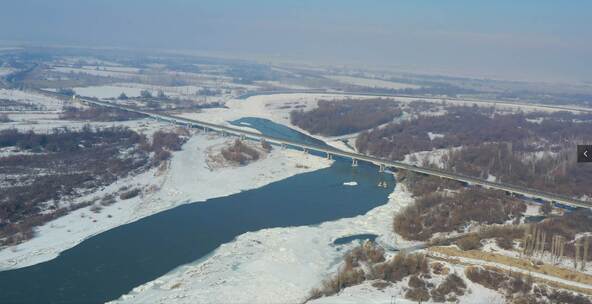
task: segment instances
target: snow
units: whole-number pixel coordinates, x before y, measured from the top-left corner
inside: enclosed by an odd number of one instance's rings
[[[84,66],[81,68],[88,70],[94,70],[98,69],[98,70],[115,72],[132,73],[139,73],[141,69],[133,67],[115,66],[94,65],[91,66]]]
[[[58,114],[50,114],[27,113],[23,114],[12,114],[8,117],[14,122],[0,124],[0,130],[5,129],[16,129],[22,132],[25,132],[30,130],[39,133],[45,133],[52,132],[52,129],[66,127],[71,130],[78,130],[87,125],[94,127],[102,127],[121,126],[128,127],[134,130],[143,132],[147,130],[154,130],[155,123],[153,121],[146,119],[117,122],[105,122],[83,121],[78,121],[60,120]]]
[[[527,152],[522,153],[522,162],[527,163],[544,159],[551,159],[557,156],[559,154],[556,152],[550,151],[547,149],[543,151]]]
[[[242,117],[257,117],[269,119],[277,123],[293,127],[290,122],[289,114],[294,106],[300,106],[300,109],[306,110],[316,108],[318,100],[324,99],[329,100],[340,100],[355,96],[332,94],[317,94],[297,93],[295,94],[282,94],[260,95],[252,96],[244,100],[236,99],[230,100],[226,103],[227,109],[221,108],[204,109],[199,113],[187,113],[181,114],[186,117],[198,119],[220,124],[227,124],[227,122],[238,119]],[[368,99],[368,96],[361,99]]]
[[[295,109],[310,110],[316,108],[319,100],[341,100],[352,99],[362,101],[377,98],[374,96],[369,96],[350,94],[312,93],[283,93],[281,94],[257,95],[249,97],[245,100],[239,99],[234,99],[228,100],[225,104],[227,108],[221,108],[203,109],[199,112],[183,113],[179,115],[186,118],[195,119],[223,125],[229,125],[229,122],[244,117],[258,117],[268,119],[277,123],[285,125],[303,133],[325,141],[328,145],[341,149],[352,150],[342,143],[341,138],[355,136],[355,134],[338,137],[327,137],[316,135],[311,135],[305,130],[291,124],[290,117],[290,112]],[[476,104],[484,106],[497,106],[499,110],[502,107],[514,110],[521,109],[525,111],[559,111],[556,109],[532,104],[528,105],[503,103],[492,101],[485,101],[475,102],[467,100],[457,99],[446,99],[446,102],[451,105],[471,105]],[[414,102],[419,98],[406,97],[393,97],[392,100],[404,103]],[[430,102],[441,103],[443,98],[426,98],[422,97],[421,99]],[[441,134],[432,133],[434,139]]]
[[[456,150],[461,149],[458,147],[453,148],[449,148],[435,149],[431,151],[424,151],[416,152],[405,155],[403,162],[406,163],[418,166],[423,166],[424,163],[433,164],[439,168],[443,168],[444,164],[443,157]]]
[[[351,181],[349,182],[344,182],[343,185],[346,186],[356,186],[359,184],[355,181]]]
[[[310,89],[309,87],[305,86],[287,83],[286,83],[279,81],[255,81],[255,84],[260,85],[264,87],[269,86],[276,88],[290,89],[293,90],[303,90]]]
[[[455,256],[452,258],[456,259],[462,263],[473,265],[488,266],[492,266],[496,267],[500,269],[511,271],[515,273],[519,273],[548,281],[555,282],[563,284],[580,288],[588,289],[592,288],[592,285],[587,284],[564,279],[560,278],[556,276],[546,274],[534,271],[525,270],[521,268],[507,265],[499,263],[470,258],[464,257]],[[435,252],[431,252],[431,255],[446,258],[446,255]]]
[[[398,184],[386,204],[375,208],[363,215],[323,223],[319,225],[265,229],[240,235],[232,242],[221,245],[210,255],[193,263],[181,266],[160,278],[137,287],[131,292],[116,301],[122,303],[294,303],[304,301],[312,288],[319,286],[321,281],[336,271],[345,251],[360,243],[354,242],[340,246],[333,245],[333,241],[338,238],[355,234],[370,233],[379,235],[376,241],[387,248],[400,248],[419,244],[403,240],[392,231],[392,215],[413,201],[410,194],[403,185]]]
[[[5,99],[13,101],[17,101],[22,103],[33,104],[41,106],[43,111],[61,111],[64,102],[58,99],[46,96],[41,94],[35,93],[28,91],[17,90],[11,89],[0,89],[0,99]]]
[[[10,74],[15,71],[15,69],[6,67],[0,67],[0,77],[2,77]]]
[[[396,82],[389,81],[378,79],[367,78],[348,76],[335,75],[331,75],[326,77],[343,83],[356,85],[374,88],[399,89],[404,89],[409,88],[413,89],[420,88],[420,86],[412,84]]]
[[[73,88],[77,95],[89,97],[94,97],[102,99],[107,98],[117,98],[121,93],[125,93],[129,97],[139,97],[142,90],[141,88],[129,87],[125,86],[107,85],[102,86],[78,87]],[[156,94],[156,91],[150,93]]]
[[[427,132],[429,139],[432,141],[437,138],[442,138],[446,135],[438,133]]]
[[[223,89],[221,95],[211,96],[207,96],[199,95],[199,91],[207,87],[206,83],[199,82],[202,86],[193,85],[177,86],[161,86],[136,83],[129,83],[124,82],[107,85],[81,87],[76,87],[72,89],[79,95],[89,97],[94,97],[102,99],[118,98],[121,93],[125,93],[130,98],[140,97],[141,91],[146,90],[150,92],[154,97],[161,90],[167,97],[187,100],[213,102],[221,102],[232,98],[233,94],[239,94],[230,89]],[[221,84],[216,84],[214,85],[218,86]]]
[[[524,211],[524,216],[537,216],[541,215],[540,210],[540,205],[534,204],[528,204],[530,203],[526,204],[527,208],[525,212]]]
[[[155,169],[127,179],[121,180],[90,196],[101,197],[108,193],[112,193],[124,185],[161,189],[155,192],[104,207],[98,215],[89,211],[90,207],[77,210],[37,228],[37,236],[22,244],[0,250],[0,270],[14,269],[29,266],[55,258],[59,253],[78,244],[85,239],[107,230],[180,205],[193,202],[201,202],[211,198],[225,196],[242,191],[255,188],[301,173],[308,172],[329,166],[331,162],[323,158],[303,154],[293,150],[274,149],[266,158],[243,167],[227,167],[212,171],[205,165],[207,156],[204,152],[208,147],[220,144],[229,139],[210,135],[195,135],[183,146],[183,150],[175,153],[168,172],[158,175]],[[87,200],[88,196],[79,201]]]
[[[387,304],[413,304],[418,302],[408,300],[404,298],[405,291],[403,287],[407,287],[408,278],[404,280],[380,290],[372,286],[370,282],[365,282],[361,284],[346,288],[336,295],[317,299],[307,302],[310,304],[351,304],[364,303]],[[474,283],[464,277],[462,267],[458,267],[445,263],[448,268],[456,268],[456,273],[460,275],[464,280],[467,286],[467,290],[463,296],[458,297],[459,303],[466,304],[480,304],[484,303],[495,304],[499,304],[506,303],[503,295],[485,287],[479,284]],[[432,300],[424,303],[436,303]]]
[[[203,109],[199,112],[182,113],[178,116],[218,124],[231,126],[229,122],[245,117],[257,117],[267,119],[286,126],[308,135],[324,141],[331,146],[349,151],[352,150],[341,141],[341,137],[327,137],[316,135],[312,135],[308,132],[292,124],[290,120],[289,113],[295,106],[299,106],[299,109],[308,110],[316,108],[318,100],[342,100],[350,98],[354,98],[358,99],[362,102],[366,99],[376,98],[371,96],[342,95],[338,94],[321,94],[296,93],[292,94],[281,94],[261,95],[251,96],[245,100],[235,99],[230,100],[225,103],[227,108],[219,108]]]
[[[404,294],[402,281],[401,284],[395,284],[379,291],[375,287],[371,286],[371,282],[365,282],[361,284],[346,288],[338,294],[333,296],[325,297],[306,302],[310,304],[350,304],[365,303],[372,304],[370,303],[383,304],[411,304],[416,302],[404,299],[400,294]]]

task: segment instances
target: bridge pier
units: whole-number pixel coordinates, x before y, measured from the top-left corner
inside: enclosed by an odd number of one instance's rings
[[[308,149],[307,148],[303,148],[303,152],[304,154],[308,154]]]
[[[385,172],[385,164],[379,164],[379,173],[381,173]]]
[[[285,143],[281,143],[280,146],[281,149],[284,150],[286,149],[286,144]]]
[[[222,131],[222,137],[226,137],[227,135],[226,131]]]
[[[243,134],[240,135],[240,140],[242,141],[246,140],[246,136]]]
[[[326,159],[331,160],[333,159],[333,155],[330,153],[326,153]]]
[[[352,167],[357,167],[358,165],[358,160],[354,158],[352,158]]]

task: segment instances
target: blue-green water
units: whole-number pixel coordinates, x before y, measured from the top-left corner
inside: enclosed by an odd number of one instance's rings
[[[389,182],[389,189],[375,187],[379,180],[392,177],[379,175],[376,168],[362,165],[352,169],[348,162],[337,162],[329,168],[298,175],[252,190],[225,197],[210,199],[205,202],[185,205],[147,217],[139,221],[118,227],[95,236],[64,252],[53,260],[17,270],[0,272],[0,303],[99,303],[117,298],[139,285],[157,278],[181,265],[192,262],[206,255],[222,244],[231,241],[240,234],[265,228],[310,225],[362,214],[386,202],[395,182]],[[353,187],[343,186],[343,181],[357,180],[358,186]]]
[[[340,245],[347,244],[355,240],[369,240],[373,241],[377,238],[377,234],[358,234],[354,235],[338,238],[332,243],[335,245]]]
[[[280,124],[273,123],[273,122],[267,119],[258,118],[254,117],[245,117],[240,119],[232,121],[230,123],[237,126],[245,127],[249,127],[260,131],[266,135],[278,138],[283,138],[311,145],[322,146],[327,146],[323,141],[313,138],[295,130]]]

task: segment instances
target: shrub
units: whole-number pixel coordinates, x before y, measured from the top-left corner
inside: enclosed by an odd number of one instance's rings
[[[468,279],[474,282],[482,285],[487,288],[498,291],[506,291],[507,294],[524,293],[530,292],[532,288],[532,278],[527,276],[525,280],[522,274],[516,273],[505,274],[502,270],[495,268],[486,269],[478,266],[470,266],[465,269],[465,274]]]
[[[520,217],[526,208],[525,204],[517,199],[506,196],[503,192],[478,188],[461,189],[456,195],[429,194],[424,195],[416,199],[415,203],[405,208],[394,217],[393,224],[394,231],[407,239],[425,241],[432,237],[433,233],[444,232],[461,231],[468,224],[474,221],[483,224],[501,224],[511,219]]]
[[[406,291],[405,296],[405,298],[413,301],[420,302],[425,302],[430,300],[430,295],[426,287],[422,288],[412,288]]]
[[[456,244],[463,250],[473,250],[481,248],[481,242],[479,236],[475,234],[470,234],[456,241]]]
[[[60,119],[69,120],[79,120],[102,121],[124,121],[129,120],[140,119],[144,117],[144,115],[133,112],[125,111],[114,108],[96,107],[92,107],[84,109],[73,107],[65,107],[63,113],[60,115]]]
[[[410,275],[419,274],[429,274],[429,269],[426,256],[422,254],[411,254],[399,253],[388,261],[381,263],[375,265],[374,270],[375,276],[391,282],[397,282]]]
[[[447,274],[449,271],[448,267],[446,267],[443,263],[439,262],[436,262],[431,264],[432,272],[435,274],[439,275],[443,274]]]
[[[494,290],[498,290],[505,279],[505,275],[499,272],[487,270],[483,268],[476,266],[472,266],[465,269],[465,274],[467,278],[473,282],[480,284],[487,288]]]
[[[152,147],[152,151],[157,151],[165,149],[173,151],[180,151],[185,141],[179,134],[172,132],[158,131],[153,134]]]
[[[422,254],[411,254],[399,253],[388,261],[384,261],[383,250],[372,242],[368,241],[361,246],[355,248],[348,252],[344,257],[345,264],[334,277],[324,280],[321,287],[311,290],[309,297],[312,299],[332,295],[338,292],[343,288],[359,284],[365,280],[371,279],[376,280],[381,280],[383,286],[386,282],[397,282],[410,275],[415,276],[410,279],[410,284],[426,291],[416,291],[410,296],[417,296],[424,297],[427,292],[426,284],[423,280],[419,278],[419,274],[425,276],[429,274],[429,269],[426,256]],[[363,268],[361,264],[365,264]]]
[[[33,132],[22,133],[16,130],[0,130],[0,147],[15,146],[27,151],[36,152],[51,152],[49,153],[33,153],[26,155],[15,155],[0,158],[0,168],[6,172],[19,175],[20,183],[3,186],[0,197],[0,235],[9,235],[19,233],[68,213],[75,208],[93,205],[94,201],[85,202],[70,208],[57,208],[49,214],[48,203],[78,198],[81,194],[112,183],[118,179],[138,172],[149,167],[149,155],[138,148],[144,138],[129,129],[117,127],[98,129],[86,127],[79,131],[72,131],[65,128],[57,129],[48,134],[40,134]],[[40,176],[39,171],[49,172]],[[103,205],[107,202],[96,202]],[[124,149],[127,153],[123,154]]]
[[[431,292],[432,299],[436,302],[443,302],[446,300],[446,296],[453,293],[457,296],[463,296],[467,287],[463,279],[456,274],[452,273],[447,276],[443,282],[439,284],[437,288],[433,289]]]
[[[425,288],[426,286],[426,282],[417,275],[414,275],[410,277],[408,282],[408,286],[412,288]]]
[[[119,197],[121,200],[125,200],[133,198],[137,196],[141,193],[141,190],[138,188],[134,188],[134,189],[121,193]]]
[[[104,206],[108,206],[113,204],[117,201],[116,200],[113,194],[110,194],[106,195],[101,199],[100,204]]]
[[[571,292],[562,290],[553,290],[548,297],[552,303],[569,304],[588,304],[592,303],[590,299],[584,296],[579,294],[575,294]]]
[[[268,152],[272,150],[272,148],[271,144],[267,141],[263,140],[262,142],[261,140],[261,145],[264,150],[268,151]]]
[[[384,251],[381,246],[377,246],[373,241],[366,241],[363,245],[354,248],[346,254],[344,258],[347,267],[351,267],[350,268],[359,266],[359,262],[367,262],[371,264],[375,264],[384,261]]]
[[[337,293],[344,288],[356,285],[362,283],[365,279],[363,270],[359,269],[352,269],[342,268],[335,277],[322,281],[322,287],[311,290],[309,297],[309,299],[315,299],[320,297],[333,295]]]
[[[150,91],[146,90],[142,90],[140,93],[140,96],[143,98],[152,98],[152,95]]]
[[[553,207],[551,203],[547,201],[545,201],[540,207],[540,212],[544,214],[545,215],[549,215],[552,211]]]
[[[499,237],[497,238],[496,239],[496,243],[500,248],[508,250],[512,249],[514,244],[512,239],[508,237]]]
[[[521,239],[524,235],[524,225],[490,225],[492,226],[487,226],[479,228],[478,234],[481,239],[498,238],[500,237],[512,239]]]
[[[259,153],[258,151],[246,145],[241,141],[237,139],[234,144],[229,147],[222,150],[221,153],[226,160],[238,163],[242,166],[250,161],[253,161],[259,159]]]

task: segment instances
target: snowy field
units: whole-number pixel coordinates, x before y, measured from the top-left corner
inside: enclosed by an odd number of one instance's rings
[[[63,106],[63,101],[58,99],[35,93],[27,91],[16,90],[10,89],[0,89],[0,99],[4,99],[21,103],[30,104],[40,107],[40,110],[54,112],[61,111]]]
[[[305,226],[267,229],[240,235],[233,242],[222,245],[207,258],[179,267],[158,279],[135,288],[131,293],[120,298],[116,302],[125,303],[299,303],[306,299],[310,290],[319,285],[321,281],[336,271],[345,252],[357,245],[359,241],[344,245],[333,245],[333,241],[338,238],[358,234],[368,233],[380,235],[376,241],[387,248],[404,248],[418,243],[403,240],[392,231],[392,214],[414,201],[403,185],[397,185],[386,204],[373,209],[364,215],[327,222],[314,226]]]
[[[378,290],[375,287],[371,286],[371,282],[365,282],[359,285],[346,288],[336,295],[322,298],[306,302],[310,304],[356,304],[360,303],[377,304],[416,304],[417,302],[404,299],[405,291],[403,287],[407,287],[408,278],[405,279],[382,290]],[[450,264],[444,264],[464,279],[468,291],[465,295],[458,297],[458,303],[467,304],[499,304],[506,303],[503,295],[492,290],[484,287],[480,284],[476,284],[467,279],[463,274],[463,267],[455,267]],[[426,303],[436,303],[433,301],[423,302]]]
[[[122,92],[126,95],[131,98],[135,97],[139,97],[143,88],[121,85],[104,85],[102,86],[76,87],[72,88],[79,96],[94,97],[101,99],[112,98],[117,98]],[[149,90],[150,94],[155,94],[158,92],[155,90]]]
[[[84,68],[62,67],[55,67],[50,70],[57,72],[68,74],[85,74],[95,76],[105,77],[109,77],[123,79],[129,79],[138,78],[139,74],[132,72],[124,72],[120,70],[114,70],[91,68]]]
[[[407,88],[412,89],[416,89],[422,86],[412,84],[396,82],[388,81],[379,79],[356,77],[350,76],[334,75],[326,76],[326,77],[333,80],[344,83],[349,84],[367,87],[374,88],[397,89],[405,89]]]
[[[212,171],[205,165],[207,155],[203,152],[209,147],[231,139],[209,135],[194,135],[183,147],[182,151],[174,153],[169,169],[163,174],[159,174],[155,168],[140,175],[119,181],[92,195],[99,197],[116,191],[123,186],[141,187],[147,189],[157,189],[152,194],[148,191],[143,196],[134,198],[105,207],[98,213],[93,213],[87,208],[82,208],[48,223],[38,228],[36,237],[24,243],[0,251],[0,270],[12,269],[28,266],[55,258],[59,253],[78,244],[85,239],[104,231],[183,204],[194,202],[201,202],[211,198],[225,196],[242,191],[255,188],[301,173],[308,172],[330,166],[330,161],[310,155],[305,156],[297,151],[274,149],[266,158],[243,167],[232,167],[222,168]],[[90,198],[86,197],[79,200],[82,201]]]
[[[115,83],[117,84],[95,86],[79,87],[72,88],[78,95],[88,97],[95,97],[101,99],[117,99],[123,92],[127,97],[132,98],[140,97],[143,90],[150,92],[152,96],[156,96],[160,90],[169,98],[177,98],[186,100],[203,101],[225,101],[230,99],[234,96],[239,95],[243,91],[237,91],[237,88],[230,86],[222,90],[219,95],[211,96],[199,95],[201,90],[208,88],[206,84],[202,86],[196,85],[174,86],[158,86],[135,83]]]

